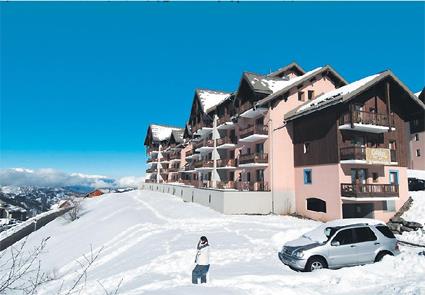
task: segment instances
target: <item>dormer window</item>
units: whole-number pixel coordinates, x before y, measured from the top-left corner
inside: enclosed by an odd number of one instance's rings
[[[309,90],[308,93],[308,100],[313,100],[314,98],[314,90]]]
[[[304,92],[303,91],[299,91],[298,94],[298,101],[304,101],[305,100],[304,96]]]

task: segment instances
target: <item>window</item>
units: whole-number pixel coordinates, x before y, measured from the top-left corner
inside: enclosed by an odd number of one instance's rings
[[[396,141],[392,140],[390,141],[389,142],[389,147],[391,150],[395,150],[396,148]]]
[[[354,228],[354,232],[356,236],[356,242],[358,243],[377,240],[377,237],[369,227],[361,227],[359,228]]]
[[[383,201],[383,207],[385,211],[391,212],[395,212],[396,210],[395,204],[395,200],[389,200],[387,201]]]
[[[314,90],[309,90],[308,93],[308,100],[312,100],[314,97]]]
[[[234,159],[235,157],[235,152],[236,151],[233,150],[229,151],[229,157],[230,159]]]
[[[399,183],[398,178],[399,180],[398,175],[398,171],[390,171],[389,174],[389,183],[394,185],[398,185]]]
[[[375,227],[386,237],[389,238],[395,238],[394,234],[392,232],[387,226],[383,225],[379,225]]]
[[[233,171],[231,172],[229,172],[229,181],[234,181],[235,177],[235,172]]]
[[[249,183],[251,180],[251,173],[249,172],[248,171],[246,175],[246,179]]]
[[[353,230],[351,229],[347,229],[339,232],[332,241],[332,243],[335,242],[339,242],[341,246],[342,245],[354,244],[353,234]]]
[[[257,126],[258,125],[263,126],[264,122],[264,118],[262,117],[259,118],[255,120],[257,121],[255,122]]]
[[[260,182],[264,180],[264,170],[260,169],[262,170],[256,170],[256,181],[260,181]]]
[[[416,152],[416,156],[419,157],[421,156],[420,149],[417,149]]]
[[[304,184],[312,184],[312,170],[310,169],[304,169]]]
[[[304,154],[306,154],[310,152],[310,143],[304,143]]]
[[[316,198],[308,198],[307,201],[307,210],[313,211],[326,213],[326,202],[320,199]]]
[[[263,154],[264,151],[264,147],[262,143],[260,144],[256,144],[256,153],[261,154]]]
[[[298,101],[304,101],[304,93],[305,92],[302,91],[298,92]]]
[[[373,182],[376,183],[378,182],[378,173],[374,172],[372,174]]]
[[[420,134],[416,133],[414,139],[416,140],[414,141],[419,141],[419,135]]]

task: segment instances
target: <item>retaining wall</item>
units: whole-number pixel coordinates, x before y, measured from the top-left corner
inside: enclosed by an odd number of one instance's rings
[[[0,233],[0,251],[5,249],[32,233],[53,220],[69,211],[73,207],[65,208],[64,209],[52,210],[42,213],[29,219],[24,222],[17,225],[5,231]]]
[[[183,185],[175,184],[167,184],[145,183],[141,185],[140,189],[162,192],[171,194],[181,198],[184,202],[194,202],[208,207],[224,214],[270,214],[272,211],[272,192],[239,191],[212,189],[205,188],[201,189]]]

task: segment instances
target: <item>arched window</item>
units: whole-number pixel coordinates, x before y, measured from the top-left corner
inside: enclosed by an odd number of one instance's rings
[[[326,213],[326,202],[320,199],[316,198],[308,198],[307,201],[307,210],[313,211]]]

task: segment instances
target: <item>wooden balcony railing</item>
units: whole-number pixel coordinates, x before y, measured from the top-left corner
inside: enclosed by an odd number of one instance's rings
[[[216,165],[217,163],[217,167],[236,167],[236,160],[234,159],[221,159],[217,160]]]
[[[399,186],[395,184],[355,184],[341,183],[341,195],[345,197],[353,197],[357,198],[370,197],[370,198],[377,197],[399,197]]]
[[[236,187],[236,183],[233,181],[218,181],[216,184],[216,188],[221,189],[235,189]]]
[[[357,146],[349,146],[340,148],[340,160],[359,160],[370,161],[371,163],[376,162],[389,163],[393,162],[397,162],[396,150],[392,149],[380,148],[373,148]],[[369,148],[370,152],[368,154],[367,151]],[[379,156],[375,156],[375,154]]]
[[[199,160],[194,162],[194,168],[209,167],[213,167],[213,160]]]
[[[226,137],[218,139],[217,142],[217,146],[220,146],[224,144],[236,144],[237,142],[237,138],[234,136],[228,137],[230,136],[226,136]]]
[[[245,138],[254,134],[267,135],[268,135],[268,126],[264,125],[251,125],[243,129],[240,129],[240,137],[241,139]]]
[[[266,153],[252,153],[250,154],[243,154],[239,155],[238,165],[239,164],[258,163],[268,163],[268,154]]]
[[[223,116],[218,119],[217,124],[217,125],[221,125],[227,122],[230,122],[231,121],[230,117],[231,116],[227,114]]]
[[[252,103],[248,101],[249,102],[246,102],[241,105],[240,106],[238,111],[239,113],[240,114],[252,108],[253,107],[253,103]]]
[[[178,172],[180,169],[180,165],[172,165],[168,168],[168,172]]]
[[[387,114],[370,112],[354,110],[344,114],[340,117],[339,121],[339,125],[349,124],[353,123],[366,124],[380,126],[389,126],[390,121],[391,119],[391,126],[394,126],[394,116],[392,113],[389,118]]]
[[[193,149],[186,151],[185,156],[188,157],[192,155],[193,155]]]
[[[241,191],[269,191],[268,183],[263,181],[249,182],[245,182],[239,181],[241,182],[236,182],[236,189],[240,190]]]
[[[169,155],[169,159],[172,160],[179,160],[181,159],[181,155],[178,151],[178,153],[173,153]]]

